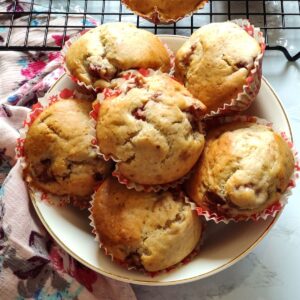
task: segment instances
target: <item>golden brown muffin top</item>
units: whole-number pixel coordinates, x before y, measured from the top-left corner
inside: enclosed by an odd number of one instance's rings
[[[260,46],[257,41],[239,26],[231,22],[225,22],[223,23],[213,23],[202,27],[196,31],[192,35],[177,52],[175,64],[176,68],[176,75],[185,85],[190,92],[207,106],[208,112],[215,111],[226,103],[230,103],[242,90],[251,69],[253,69],[255,60],[261,52]]]
[[[29,180],[31,184],[48,192],[58,195],[69,195],[72,197],[87,198],[93,193],[94,189],[108,174],[111,168],[111,164],[98,157],[95,150],[92,146],[91,142],[94,137],[91,128],[89,114],[91,110],[91,105],[88,101],[75,99],[67,99],[56,102],[44,110],[37,118],[29,128],[25,141],[24,148],[27,166],[25,170],[25,177]]]
[[[119,172],[128,179],[136,183],[144,185],[152,185],[168,183],[176,180],[187,174],[199,157],[204,145],[204,136],[200,132],[196,113],[203,114],[204,106],[198,101],[180,84],[165,74],[157,74],[149,77],[140,77],[135,86],[130,85],[130,89],[113,99],[104,100],[101,104],[96,131],[100,151],[107,156],[111,156],[118,161]]]
[[[164,72],[168,72],[170,68],[170,57],[165,47],[158,37],[148,31],[136,28],[132,23],[109,23],[102,25],[87,32],[72,44],[68,50],[66,56],[66,65],[71,74],[87,85],[91,85],[95,88],[102,89],[109,86],[109,82],[121,71],[132,69],[147,68],[158,69]]]
[[[175,0],[171,1],[167,0],[146,0],[142,1],[138,0],[121,0],[124,4],[136,13],[149,20],[155,23],[168,23],[175,22],[187,15],[203,7],[208,0]]]
[[[207,137],[207,141],[201,158],[197,166],[194,174],[188,183],[187,190],[192,199],[200,206],[209,206],[213,208],[222,210],[229,215],[239,214],[240,215],[248,215],[261,211],[278,200],[280,196],[286,190],[294,168],[294,160],[292,152],[287,144],[280,135],[272,131],[269,127],[252,123],[240,122],[234,122],[234,123],[223,125],[210,131]]]
[[[91,211],[95,229],[99,236],[104,248],[116,259],[138,267],[142,267],[149,271],[156,271],[164,269],[173,265],[179,262],[193,250],[199,241],[202,229],[200,220],[195,211],[191,210],[190,205],[185,203],[184,198],[178,193],[173,193],[169,191],[157,193],[138,192],[134,190],[129,190],[123,185],[119,184],[115,178],[107,178],[95,194]]]

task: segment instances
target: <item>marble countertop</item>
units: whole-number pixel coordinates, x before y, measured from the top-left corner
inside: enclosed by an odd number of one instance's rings
[[[228,269],[208,278],[191,283],[166,287],[133,286],[139,300],[186,300],[194,300],[198,299],[205,300],[280,300],[284,299],[291,300],[300,299],[300,286],[299,282],[300,274],[300,219],[299,215],[300,209],[300,186],[298,181],[298,186],[293,191],[288,203],[278,221],[265,238],[249,255]],[[293,135],[296,148],[300,150],[300,62],[288,62],[281,52],[273,51],[267,51],[264,59],[263,74],[270,83],[281,100],[286,110],[292,126]]]

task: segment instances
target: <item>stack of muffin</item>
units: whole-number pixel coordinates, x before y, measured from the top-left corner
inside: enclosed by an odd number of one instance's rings
[[[30,186],[48,193],[68,198],[70,203],[78,207],[90,209],[93,231],[99,239],[102,248],[116,260],[126,265],[152,272],[163,270],[179,263],[198,247],[202,234],[204,221],[197,214],[204,215],[213,221],[234,219],[240,221],[255,217],[266,216],[266,210],[279,205],[281,196],[286,192],[294,169],[294,157],[286,141],[268,126],[257,123],[255,118],[233,120],[221,116],[246,109],[256,97],[260,85],[262,60],[264,45],[255,35],[250,25],[250,31],[232,22],[209,24],[196,31],[176,53],[175,76],[170,52],[156,36],[131,24],[121,23],[106,24],[91,30],[68,44],[64,52],[67,72],[81,86],[95,94],[95,102],[73,98],[57,101],[36,115],[29,127],[24,143],[24,155],[25,160],[24,177]]]

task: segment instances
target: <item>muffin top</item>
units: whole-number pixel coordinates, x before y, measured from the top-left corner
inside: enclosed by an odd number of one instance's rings
[[[95,194],[91,210],[95,230],[98,235],[103,246],[115,259],[153,272],[167,268],[179,262],[189,254],[195,247],[199,241],[202,229],[200,220],[195,211],[191,210],[190,205],[185,203],[184,199],[181,194],[169,191],[157,193],[138,192],[134,190],[129,190],[123,185],[119,184],[115,178],[107,178]]]
[[[31,184],[45,191],[58,195],[69,195],[76,198],[84,198],[90,196],[93,192],[96,185],[100,183],[109,172],[111,168],[111,164],[98,157],[95,150],[91,146],[91,141],[94,137],[91,128],[89,114],[91,110],[91,104],[87,101],[75,99],[67,99],[56,102],[44,110],[37,118],[29,128],[25,141],[24,148],[26,162],[25,177]]]
[[[208,0],[184,0],[186,1],[179,0],[175,0],[171,1],[167,0],[146,0],[142,1],[136,0],[122,0],[122,2],[132,10],[143,17],[155,23],[166,23],[175,22],[187,15],[198,9],[203,7]]]
[[[253,69],[255,60],[261,52],[260,46],[257,41],[239,26],[231,22],[225,22],[223,23],[213,23],[202,27],[196,31],[183,45],[177,52],[175,64],[176,68],[176,75],[185,85],[190,92],[207,106],[208,112],[215,111],[219,108],[223,107],[225,103],[230,103],[242,90],[251,69]]]
[[[66,65],[71,74],[79,80],[87,85],[91,85],[95,88],[102,89],[109,86],[109,82],[121,71],[131,69],[146,68],[159,69],[164,72],[168,72],[170,68],[170,57],[163,43],[153,34],[145,30],[136,28],[133,24],[127,23],[107,23],[91,30],[86,33],[73,43],[68,50],[66,56]]]
[[[192,199],[200,206],[207,206],[214,210],[215,209],[220,210],[229,215],[235,214],[244,215],[249,215],[262,210],[269,206],[278,200],[280,195],[285,192],[294,168],[294,160],[292,152],[287,144],[280,135],[272,131],[269,127],[252,123],[240,122],[234,122],[234,123],[223,125],[210,131],[207,137],[206,145],[201,158],[197,166],[193,176],[188,183],[187,190]]]
[[[107,156],[112,156],[117,162],[120,174],[133,182],[144,185],[152,185],[168,183],[176,180],[187,174],[199,157],[204,145],[204,136],[199,131],[198,117],[203,113],[204,107],[200,102],[193,98],[189,92],[180,84],[165,74],[156,74],[149,77],[141,76],[128,83],[129,88],[113,99],[109,98],[101,102],[96,131],[97,139],[101,152]]]

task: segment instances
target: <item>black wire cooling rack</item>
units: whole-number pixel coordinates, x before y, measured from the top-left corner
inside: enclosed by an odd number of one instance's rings
[[[196,29],[208,23],[242,18],[247,18],[252,23],[263,30],[266,38],[267,49],[282,51],[289,61],[295,61],[300,58],[300,1],[295,0],[285,1],[260,1],[256,0],[238,1],[211,0],[204,8],[174,24],[164,25],[155,25],[135,15],[117,0],[24,0],[0,0],[0,50],[16,50],[20,51],[35,50],[59,50],[73,30],[91,28],[95,26],[91,18],[95,19],[100,24],[115,21],[127,21],[136,23],[138,27],[146,29],[158,34],[166,34],[189,35]],[[60,33],[59,42],[49,41],[49,36],[55,32]],[[30,39],[34,32],[38,32],[39,41]]]

